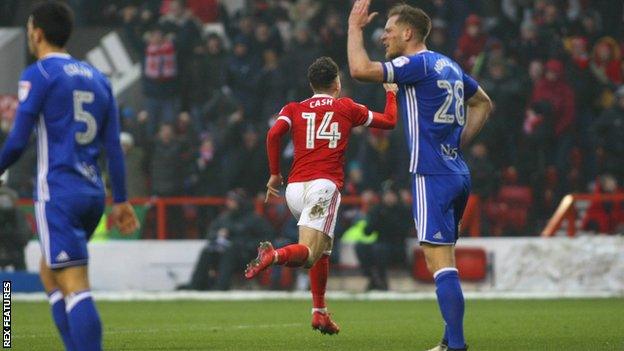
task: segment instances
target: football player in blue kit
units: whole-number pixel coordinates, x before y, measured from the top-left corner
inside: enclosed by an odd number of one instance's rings
[[[370,0],[356,0],[349,19],[348,46],[348,56],[351,75],[361,81],[395,83],[399,85],[398,100],[409,151],[409,170],[412,175],[413,203],[413,214],[420,243],[424,252],[428,268],[434,277],[439,306],[446,325],[442,342],[432,350],[467,350],[463,332],[464,300],[455,261],[454,246],[458,238],[460,221],[470,192],[470,177],[468,168],[462,157],[461,148],[469,143],[480,130],[487,119],[492,106],[490,99],[474,79],[464,73],[457,63],[441,54],[427,50],[425,42],[431,28],[431,21],[428,15],[420,9],[403,4],[397,5],[390,10],[382,38],[386,51],[387,62],[372,62],[365,51],[362,30],[377,13],[369,14]]]
[[[97,162],[102,146],[106,153],[113,193],[112,217],[122,233],[133,233],[138,227],[138,221],[131,206],[126,200],[125,167],[119,136],[118,109],[108,80],[92,66],[71,57],[64,48],[72,30],[73,14],[67,5],[59,2],[44,2],[33,8],[27,23],[28,45],[37,61],[25,69],[19,82],[18,91],[19,103],[13,127],[0,153],[0,175],[18,159],[27,145],[33,129],[37,132],[37,174],[35,196],[35,212],[42,255],[40,274],[45,289],[48,294],[53,318],[67,351],[98,351],[102,349],[102,329],[100,319],[90,292],[87,267],[88,261],[87,242],[101,219],[105,205],[105,189]]]

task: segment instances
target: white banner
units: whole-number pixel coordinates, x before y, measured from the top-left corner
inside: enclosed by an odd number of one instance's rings
[[[464,290],[549,294],[599,293],[603,292],[624,295],[624,236],[585,236],[572,239],[564,238],[461,238],[458,247],[480,247],[485,249],[491,261],[492,273],[484,283],[467,286]],[[135,290],[148,291],[171,291],[179,284],[188,282],[194,265],[206,241],[200,240],[143,240],[139,241],[115,241],[89,244],[91,281],[94,290],[119,291]],[[27,268],[32,271],[38,271],[40,252],[37,242],[31,242],[27,249]],[[354,263],[353,246],[342,246],[341,258],[344,263]],[[409,245],[418,245],[412,241]]]

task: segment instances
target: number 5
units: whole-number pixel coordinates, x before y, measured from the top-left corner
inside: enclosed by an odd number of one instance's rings
[[[75,135],[75,139],[79,144],[83,145],[91,143],[97,134],[97,122],[93,115],[83,109],[83,104],[89,104],[94,102],[94,93],[89,91],[74,90],[73,93],[74,121],[86,123],[87,127],[86,131],[82,132],[77,132]]]

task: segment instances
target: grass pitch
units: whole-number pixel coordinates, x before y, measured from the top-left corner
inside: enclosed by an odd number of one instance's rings
[[[331,350],[342,351],[381,350],[386,351],[411,350],[425,350],[435,345],[442,335],[442,321],[435,301],[329,301],[331,311],[342,329],[339,335],[328,336],[312,331],[310,325],[310,301],[280,301],[180,301],[154,302],[97,302],[104,325],[104,350],[212,350],[253,351],[276,350]],[[584,350],[624,350],[624,299],[566,299],[562,300],[468,300],[466,306],[465,330],[470,350]],[[50,351],[63,349],[49,315],[47,302],[14,302],[12,313],[13,350]]]

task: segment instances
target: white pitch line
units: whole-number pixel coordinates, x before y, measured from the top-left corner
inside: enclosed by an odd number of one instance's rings
[[[102,292],[94,291],[94,300],[101,301],[177,301],[181,300],[202,301],[253,301],[276,300],[310,300],[310,292],[245,291],[211,292],[187,291],[163,292],[127,291],[117,292]],[[466,299],[554,299],[577,298],[603,298],[624,297],[624,291],[572,292],[515,292],[503,291],[473,292],[469,291],[464,293]],[[383,300],[394,301],[406,301],[433,300],[437,298],[434,292],[376,292],[358,293],[338,291],[327,292],[327,298],[331,300],[354,301],[379,301]],[[14,293],[12,297],[14,301],[23,302],[34,302],[47,301],[46,295],[42,293]]]

